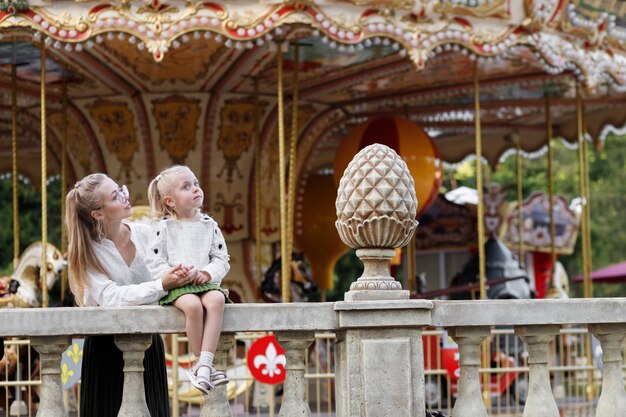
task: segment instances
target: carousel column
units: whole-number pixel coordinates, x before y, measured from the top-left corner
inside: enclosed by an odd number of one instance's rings
[[[516,326],[515,330],[516,334],[520,336],[527,345],[529,354],[528,362],[529,366],[529,384],[528,395],[523,416],[526,417],[538,416],[553,417],[559,417],[560,413],[552,392],[548,365],[549,351],[548,352],[549,343],[554,340],[559,333],[559,325],[538,325],[536,326]]]
[[[458,327],[449,329],[449,334],[459,346],[459,356],[460,376],[458,387],[457,399],[452,412],[452,417],[486,417],[487,413],[481,391],[479,374],[481,351],[481,343],[490,333],[490,327]]]
[[[61,360],[62,354],[69,345],[69,339],[65,336],[55,336],[51,337],[35,337],[31,338],[31,343],[34,348],[40,355],[41,367],[41,379],[42,385],[40,397],[40,405],[37,413],[37,417],[67,417],[67,413],[64,406],[62,397]]]
[[[345,295],[345,301],[334,304],[339,320],[336,348],[337,355],[336,378],[337,416],[387,417],[392,414],[398,417],[423,415],[425,409],[424,392],[423,348],[420,327],[429,324],[432,303],[424,300],[409,300],[409,295],[389,273],[389,262],[395,253],[394,248],[405,246],[411,239],[417,223],[415,216],[417,209],[414,182],[404,161],[389,147],[375,143],[361,150],[348,165],[340,182],[336,203],[337,219],[336,226],[342,241],[357,250],[357,254],[364,264],[364,272]]]
[[[601,343],[602,351],[603,372],[602,389],[596,411],[596,417],[615,417],[622,416],[626,407],[626,393],[624,389],[624,383],[622,369],[622,365],[623,361],[621,353],[624,339],[626,335],[626,324],[600,324],[598,325],[589,326],[589,331],[595,335]]]
[[[306,383],[304,376],[306,370],[305,365],[305,360],[308,348],[314,340],[314,332],[281,332],[277,334],[277,339],[280,344],[285,350],[286,362],[285,368],[286,372],[286,377],[284,385],[284,392],[282,404],[279,413],[279,417],[303,416],[310,417],[311,415],[310,409],[306,399]]]
[[[205,396],[200,415],[200,417],[232,417],[232,413],[228,399],[228,392],[227,388],[228,384],[224,384],[216,387]],[[234,334],[226,334],[222,333],[219,340],[214,359],[214,364],[216,369],[225,371],[227,367],[228,351],[234,344]]]
[[[150,347],[152,339],[152,334],[135,334],[131,335],[115,335],[114,339],[116,345],[123,354],[124,362],[124,384],[123,388],[122,403],[117,417],[150,417],[150,413],[146,402],[144,381],[143,374],[144,370],[143,363],[145,351]]]

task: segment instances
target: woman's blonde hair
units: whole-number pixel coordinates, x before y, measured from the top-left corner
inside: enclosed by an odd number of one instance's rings
[[[101,222],[96,219],[91,215],[92,211],[102,208],[105,200],[99,190],[103,182],[110,177],[104,174],[96,173],[87,176],[76,183],[66,196],[65,218],[68,241],[68,267],[70,275],[69,284],[77,305],[83,305],[84,290],[89,284],[87,277],[87,271],[94,271],[109,276],[94,252],[93,241],[100,242],[104,236]]]
[[[176,216],[176,210],[164,203],[164,197],[172,195],[175,188],[175,176],[182,173],[189,172],[193,174],[189,167],[182,165],[175,165],[161,171],[150,183],[148,187],[148,198],[152,215],[155,219],[159,219],[167,215],[174,217]]]

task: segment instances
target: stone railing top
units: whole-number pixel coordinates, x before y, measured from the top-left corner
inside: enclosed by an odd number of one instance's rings
[[[456,301],[407,300],[403,301],[373,301],[326,303],[252,304],[226,305],[223,332],[258,331],[333,331],[344,327],[425,326],[429,325],[443,327],[468,326],[570,324],[597,324],[626,323],[626,298],[607,298],[601,299]],[[182,333],[185,329],[183,313],[172,307],[150,306],[133,307],[112,307],[0,309],[0,336],[39,336],[154,333]],[[340,322],[341,314],[351,311],[355,312],[355,317],[346,317]],[[379,316],[380,320],[373,320],[367,311]]]
[[[169,333],[182,333],[186,330],[184,314],[174,307],[150,306],[128,307],[43,308],[23,309],[0,309],[0,336],[91,335],[100,334]],[[337,319],[332,303],[311,303],[226,305],[223,328],[224,332],[255,331],[278,331],[282,330],[311,331],[333,330],[337,328]]]
[[[565,324],[626,323],[626,298],[595,298],[593,299],[553,299],[531,300],[495,300],[473,301],[435,301],[431,316],[433,326],[486,326],[501,325],[505,326],[522,325]]]

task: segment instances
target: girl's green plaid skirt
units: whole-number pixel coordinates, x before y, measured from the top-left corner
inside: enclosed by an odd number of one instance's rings
[[[162,298],[159,302],[160,305],[165,305],[172,304],[176,299],[185,294],[196,293],[202,293],[210,291],[219,291],[223,293],[227,304],[234,303],[229,298],[225,292],[219,285],[211,283],[207,283],[205,284],[191,284],[178,288],[170,290],[166,296]]]

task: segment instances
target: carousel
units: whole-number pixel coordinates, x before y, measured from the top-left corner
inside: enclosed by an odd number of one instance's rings
[[[613,0],[390,0],[201,2],[197,1],[80,1],[0,0],[0,174],[11,173],[13,194],[13,229],[0,232],[14,235],[14,245],[0,250],[11,253],[16,274],[27,260],[20,257],[18,177],[25,177],[40,190],[43,213],[49,200],[63,197],[47,194],[47,180],[58,174],[63,194],[73,182],[92,172],[104,172],[129,189],[134,206],[147,205],[147,184],[162,169],[173,164],[188,164],[205,190],[204,210],[216,219],[228,242],[232,269],[224,284],[235,301],[305,301],[307,292],[318,287],[322,294],[333,287],[335,261],[347,250],[334,229],[337,182],[351,158],[362,148],[378,141],[398,151],[414,177],[420,217],[430,219],[399,256],[405,286],[417,293],[416,264],[419,254],[455,247],[476,254],[475,267],[475,298],[488,298],[488,265],[485,252],[491,239],[535,270],[526,277],[533,289],[563,297],[563,287],[556,277],[557,255],[571,253],[578,234],[582,238],[585,296],[592,297],[587,152],[601,146],[609,133],[622,133],[626,120],[626,3]],[[582,204],[576,212],[551,188],[523,199],[521,159],[530,156],[548,159],[547,177],[552,185],[552,143],[559,140],[579,154],[579,187]],[[471,204],[459,204],[439,193],[444,169],[469,160],[476,164],[476,196]],[[517,198],[506,210],[501,193],[483,180],[483,172],[508,157],[518,158]],[[48,221],[44,215],[38,259],[40,281],[48,283],[49,253],[59,256],[48,242]],[[453,271],[446,276],[426,277],[429,292],[448,288]],[[31,305],[49,305],[49,285],[39,285],[43,295]],[[494,277],[507,285],[512,278],[500,271]],[[359,190],[362,194],[386,192],[374,186]],[[7,281],[4,297],[18,297]],[[63,254],[67,241],[62,234],[59,249]],[[63,295],[67,286],[67,275],[61,274]]]

